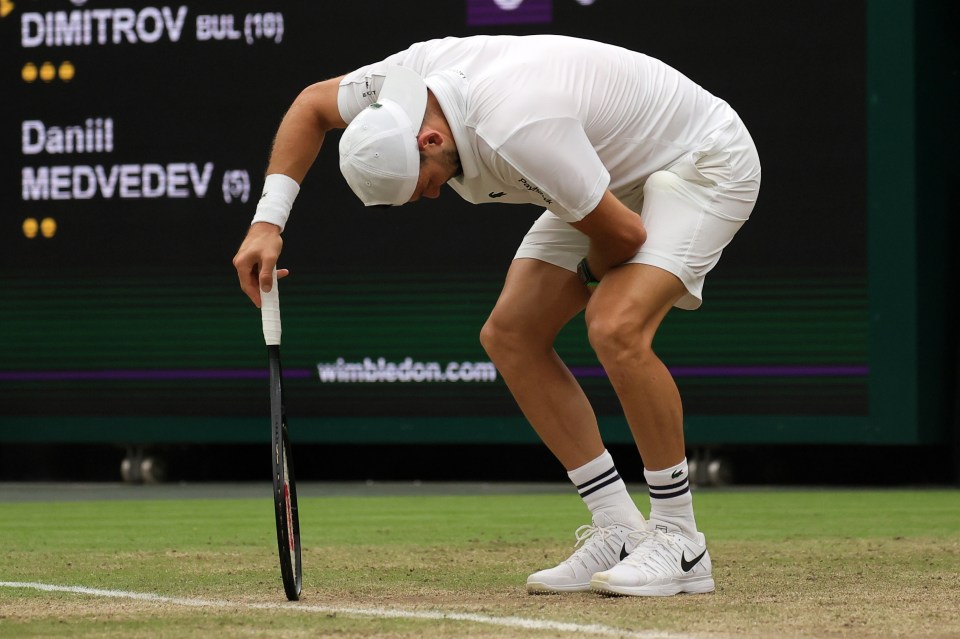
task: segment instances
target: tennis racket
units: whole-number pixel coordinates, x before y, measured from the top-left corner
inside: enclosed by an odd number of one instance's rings
[[[279,557],[283,586],[288,600],[299,600],[302,586],[301,548],[295,479],[291,445],[289,440],[284,401],[282,371],[280,356],[281,324],[276,270],[274,270],[272,290],[268,293],[261,292],[261,314],[264,338],[267,345],[269,368],[272,448],[273,486]]]

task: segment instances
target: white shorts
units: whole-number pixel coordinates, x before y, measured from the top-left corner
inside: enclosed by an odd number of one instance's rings
[[[706,275],[717,263],[723,250],[750,215],[756,201],[760,184],[760,162],[754,143],[743,126],[738,124],[713,151],[690,153],[661,171],[650,174],[643,186],[623,195],[615,193],[630,210],[639,211],[647,233],[647,240],[636,255],[626,262],[653,265],[674,274],[684,283],[688,293],[675,303],[678,308],[692,310],[702,305],[702,290]],[[514,258],[536,258],[574,272],[589,248],[589,238],[547,210],[535,222],[524,238]]]

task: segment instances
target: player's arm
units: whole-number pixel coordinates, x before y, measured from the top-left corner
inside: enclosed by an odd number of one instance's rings
[[[268,166],[264,192],[258,205],[257,215],[233,261],[244,293],[259,307],[261,303],[260,289],[270,290],[272,283],[272,272],[282,248],[281,232],[288,213],[299,190],[299,185],[316,159],[328,131],[346,126],[337,106],[338,89],[341,78],[334,78],[307,87],[296,98],[283,118],[276,134]],[[287,275],[287,269],[279,269],[278,278]]]
[[[340,114],[337,102],[338,90],[342,76],[311,85],[302,91],[293,102],[281,122],[275,138],[267,171],[267,175],[276,173],[284,174],[300,184],[315,160],[323,143],[326,134],[329,130],[346,128],[346,124]]]
[[[587,259],[591,270],[597,278],[634,256],[646,239],[646,233],[639,215],[624,205],[609,190],[610,177],[578,117],[563,115],[575,112],[575,105],[566,104],[570,97],[558,92],[544,94],[535,92],[518,97],[519,103],[512,103],[511,111],[537,113],[543,111],[543,103],[549,104],[553,115],[535,118],[514,129],[499,146],[497,153],[500,170],[508,182],[516,182],[515,172],[549,193],[545,199],[553,213],[590,238],[590,247]],[[597,204],[584,216],[583,212],[597,197],[598,193],[602,193]]]
[[[646,240],[646,231],[638,214],[627,207],[607,189],[596,208],[579,221],[570,224],[590,238],[590,247],[587,258],[590,271],[598,280],[610,269],[623,263],[635,255]]]

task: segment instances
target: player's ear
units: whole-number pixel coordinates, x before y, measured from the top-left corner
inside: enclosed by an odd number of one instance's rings
[[[437,130],[433,129],[423,128],[418,135],[418,149],[422,151],[429,146],[441,146],[443,142],[443,136]]]

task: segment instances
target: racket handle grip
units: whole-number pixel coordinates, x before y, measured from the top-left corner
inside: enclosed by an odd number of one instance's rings
[[[270,292],[260,291],[261,295],[261,317],[264,338],[267,346],[280,345],[282,332],[279,299],[278,282],[276,273],[276,269],[273,270],[273,284]]]

